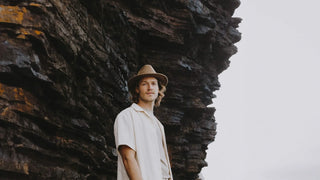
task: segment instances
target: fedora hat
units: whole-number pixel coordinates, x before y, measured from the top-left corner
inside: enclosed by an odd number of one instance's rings
[[[164,86],[166,86],[168,82],[168,79],[166,75],[159,73],[156,72],[151,65],[145,65],[138,71],[137,75],[135,75],[128,80],[128,83],[129,91],[131,91],[135,89],[136,82],[137,83],[141,78],[146,77],[154,77],[158,79]]]

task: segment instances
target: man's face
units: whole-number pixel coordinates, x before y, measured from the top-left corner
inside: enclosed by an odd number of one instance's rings
[[[137,88],[136,87],[136,91],[139,95],[139,101],[150,102],[155,101],[158,96],[159,88],[158,84],[158,80],[156,78],[152,77],[143,77],[139,82],[139,84]]]

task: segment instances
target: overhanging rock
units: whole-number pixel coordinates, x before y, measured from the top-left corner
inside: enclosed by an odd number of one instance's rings
[[[0,176],[13,179],[116,179],[116,154],[113,133],[113,123],[116,115],[124,108],[130,105],[128,94],[127,81],[143,64],[152,64],[157,71],[166,74],[170,80],[162,106],[155,111],[166,128],[167,139],[175,179],[196,179],[202,167],[207,165],[205,161],[207,145],[214,140],[216,132],[216,124],[213,116],[215,109],[207,107],[214,96],[212,92],[219,89],[218,75],[229,66],[229,59],[237,50],[234,44],[240,40],[241,34],[236,30],[241,19],[232,17],[234,11],[241,3],[237,0],[166,0],[162,1],[124,0],[119,1],[83,0],[62,0],[10,1],[0,0]]]

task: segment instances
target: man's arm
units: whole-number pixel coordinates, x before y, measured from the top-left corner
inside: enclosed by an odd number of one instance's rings
[[[135,158],[135,151],[129,147],[125,145],[121,145],[119,148],[119,151],[121,155],[126,171],[130,179],[131,180],[142,180],[142,177],[140,169],[137,162]]]

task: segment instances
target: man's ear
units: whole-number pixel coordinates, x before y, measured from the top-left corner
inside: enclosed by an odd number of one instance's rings
[[[136,92],[137,93],[139,94],[139,90],[137,86],[135,90]]]

